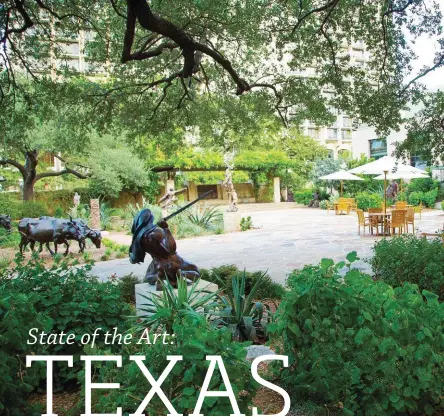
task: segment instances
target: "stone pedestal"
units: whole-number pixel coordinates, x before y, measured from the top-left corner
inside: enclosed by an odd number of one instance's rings
[[[144,297],[149,297],[151,294],[162,295],[162,291],[156,291],[156,285],[151,285],[147,283],[143,283],[141,284],[136,284],[135,286],[136,306],[137,316],[148,316],[153,315],[141,310],[152,304]],[[218,285],[204,280],[200,280],[197,286],[196,290],[203,290],[213,292],[218,290]],[[201,294],[201,297],[197,297],[196,300],[203,297],[207,295],[207,292]],[[173,291],[177,294],[177,288]],[[187,287],[190,289],[192,284]]]
[[[223,213],[224,226],[224,230],[225,232],[229,232],[240,231],[240,222],[242,218],[242,215],[238,212],[240,211],[235,212],[231,212],[225,211]],[[244,213],[244,217],[248,217],[245,215]]]
[[[100,216],[100,204],[99,199],[91,199],[90,202],[90,214],[91,228],[95,230],[99,230],[101,229]]]

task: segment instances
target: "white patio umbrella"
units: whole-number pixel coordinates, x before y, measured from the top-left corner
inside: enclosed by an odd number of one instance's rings
[[[386,202],[387,198],[386,193],[387,176],[389,173],[406,174],[425,174],[425,171],[419,169],[402,163],[398,161],[394,158],[389,156],[385,156],[377,160],[352,169],[347,172],[354,174],[381,175],[384,175],[384,209],[386,212]]]
[[[353,180],[354,181],[362,181],[363,179],[344,170],[341,170],[334,173],[329,174],[321,177],[319,177],[319,179],[324,180],[339,180],[341,185],[340,192],[341,197],[342,197],[343,191],[343,181]]]

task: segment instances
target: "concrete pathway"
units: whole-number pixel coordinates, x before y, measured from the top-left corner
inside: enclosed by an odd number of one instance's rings
[[[357,217],[355,213],[345,216],[338,216],[319,209],[297,208],[281,208],[277,210],[258,210],[256,206],[250,213],[244,204],[242,216],[251,215],[254,225],[261,228],[248,231],[177,240],[177,250],[181,256],[203,268],[209,268],[227,264],[233,264],[251,271],[259,270],[268,271],[275,281],[283,283],[288,273],[307,264],[316,264],[323,258],[332,258],[336,261],[344,260],[348,252],[356,250],[361,260],[356,266],[368,272],[372,271],[364,259],[371,257],[373,245],[378,238],[367,233],[362,237],[357,234]],[[131,265],[128,258],[96,263],[92,272],[104,280],[113,274],[121,276],[132,272],[142,278],[151,259],[148,254],[143,265]],[[444,225],[444,212],[436,210],[422,213],[422,221],[417,214],[415,226],[418,232],[435,232]],[[131,236],[121,233],[108,236],[122,244],[130,244]]]

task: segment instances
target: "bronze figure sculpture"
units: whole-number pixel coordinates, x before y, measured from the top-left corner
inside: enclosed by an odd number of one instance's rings
[[[1,227],[5,228],[10,234],[12,232],[11,219],[9,215],[0,215],[0,227]]]
[[[167,279],[174,288],[177,288],[177,279],[179,274],[187,278],[193,279],[199,276],[199,271],[196,265],[188,262],[179,256],[176,251],[176,242],[169,229],[167,221],[163,219],[154,225],[154,217],[149,209],[144,209],[135,216],[132,227],[132,231],[133,237],[129,252],[131,264],[144,262],[146,252],[152,257],[152,261],[148,268],[145,279],[150,284],[156,284],[157,291],[162,288],[162,280]]]
[[[179,190],[176,191],[172,188],[170,188],[168,192],[162,197],[158,200],[158,204],[164,209],[166,209],[170,207],[178,200],[176,196],[177,194],[181,194],[187,190],[187,188],[183,188]]]

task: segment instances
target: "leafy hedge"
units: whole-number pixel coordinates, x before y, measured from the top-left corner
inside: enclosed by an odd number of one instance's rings
[[[112,282],[102,282],[90,274],[91,265],[70,267],[65,262],[47,269],[39,258],[32,258],[28,263],[24,263],[23,258],[19,256],[16,259],[17,265],[13,269],[0,271],[0,285],[3,290],[17,297],[21,296],[28,297],[31,293],[33,297],[29,307],[38,314],[44,315],[49,321],[50,325],[48,331],[54,333],[59,333],[63,331],[68,334],[75,333],[75,344],[43,345],[39,344],[33,345],[33,351],[37,354],[66,355],[76,355],[86,354],[85,346],[80,343],[81,336],[86,333],[92,334],[96,328],[102,327],[101,334],[116,327],[120,333],[128,328],[128,316],[132,315],[133,311],[129,304],[123,301],[119,287]],[[63,363],[57,363],[55,367],[55,374],[54,383],[55,389],[59,389],[76,379],[80,364],[70,369]],[[31,326],[28,321],[24,321],[17,329],[18,335],[26,340],[30,328],[40,326]],[[100,347],[105,347],[103,337],[99,337],[96,344]],[[118,349],[119,345],[106,345],[111,350]],[[0,352],[0,358],[4,353]]]
[[[47,331],[51,328],[51,322],[47,316],[36,311],[35,304],[40,297],[36,294],[27,294],[12,292],[6,288],[5,284],[0,284],[0,415],[31,415],[34,410],[26,403],[25,399],[38,384],[41,376],[45,374],[45,370],[41,363],[35,363],[32,368],[25,369],[26,355],[32,354],[34,347],[27,344],[28,329],[34,327]]]
[[[123,367],[115,369],[115,364],[101,366],[98,382],[120,382],[122,390],[111,390],[109,394],[97,396],[93,409],[101,413],[114,413],[117,407],[123,407],[123,414],[134,413],[140,403],[141,393],[147,393],[152,387],[138,368],[137,364],[128,360],[130,354],[146,355],[144,362],[152,375],[158,377],[168,364],[167,355],[183,355],[183,360],[174,367],[162,386],[167,397],[179,414],[188,415],[194,410],[208,367],[207,355],[221,355],[241,412],[247,415],[258,386],[251,376],[250,365],[246,358],[246,343],[232,342],[230,330],[226,328],[218,329],[209,326],[204,317],[194,313],[189,313],[175,320],[173,327],[175,337],[166,344],[160,343],[122,346]],[[214,397],[205,400],[201,412],[204,416],[234,414],[227,397]],[[156,395],[145,410],[145,415],[167,415],[167,410]],[[213,375],[209,390],[225,390],[220,372],[216,370]]]
[[[9,193],[0,193],[0,214],[5,214],[10,215],[13,220],[17,220],[26,217],[38,217],[48,214],[48,208],[44,203],[36,201],[26,201],[18,200],[15,195],[9,195]]]
[[[307,266],[301,271],[295,271],[289,278],[290,290],[280,305],[273,328],[276,344],[282,343],[284,354],[289,355],[289,368],[279,369],[279,377],[290,396],[299,401],[313,402],[326,407],[325,414],[360,415],[428,414],[439,413],[444,408],[444,337],[444,304],[440,304],[436,295],[425,290],[421,294],[416,285],[407,284],[402,287],[393,288],[381,281],[374,281],[368,276],[356,270],[351,270],[342,278],[338,271],[345,263],[334,265],[334,261],[324,259],[319,266]]]
[[[383,199],[379,196],[381,195],[373,193],[365,192],[361,192],[356,195],[356,199],[357,207],[362,210],[367,211],[369,207],[370,208],[382,207]]]
[[[441,239],[429,240],[425,238],[418,238],[414,236],[403,236],[393,238],[389,240],[384,239],[376,243],[373,248],[374,254],[370,261],[372,267],[376,277],[393,286],[400,286],[407,282],[413,283],[418,285],[420,289],[427,289],[437,294],[444,301],[444,248]]]
[[[293,193],[294,199],[294,201],[300,204],[309,205],[310,202],[313,198],[313,191],[311,190],[305,190],[303,191],[295,192]]]
[[[438,194],[438,190],[436,187],[436,189],[426,192],[418,192],[420,191],[411,192],[408,196],[408,203],[412,205],[417,206],[421,203],[427,207],[432,208],[435,206],[435,203],[437,199]]]

